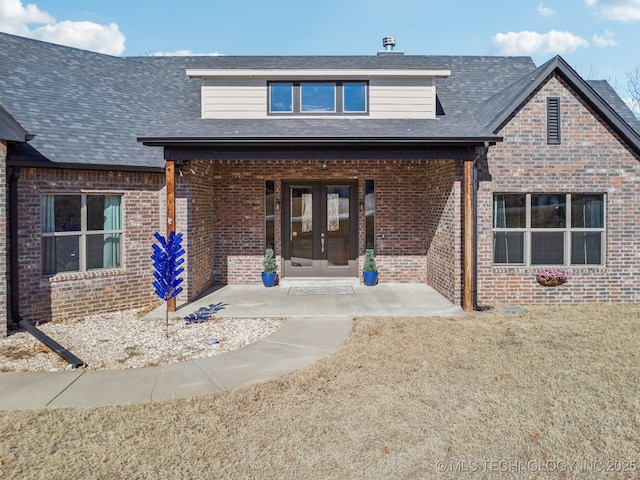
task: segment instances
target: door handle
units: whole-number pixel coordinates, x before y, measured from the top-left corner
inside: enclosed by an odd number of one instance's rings
[[[325,234],[323,233],[321,233],[321,252],[324,253],[325,249]]]

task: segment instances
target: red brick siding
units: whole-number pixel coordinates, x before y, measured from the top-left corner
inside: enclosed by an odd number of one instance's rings
[[[26,319],[42,321],[70,317],[80,317],[90,313],[146,306],[157,301],[152,288],[151,246],[154,232],[164,227],[164,220],[160,215],[160,205],[164,203],[164,176],[160,174],[43,169],[22,169],[18,185],[19,211],[19,260],[21,267],[19,277],[19,296],[21,316]],[[111,270],[99,270],[82,273],[68,273],[47,277],[42,277],[41,240],[41,195],[49,193],[79,193],[84,192],[111,192],[123,194],[123,218],[124,224],[123,267]]]
[[[640,275],[640,234],[640,159],[561,79],[552,78],[513,116],[499,133],[505,141],[489,148],[488,161],[481,167],[478,200],[479,219],[478,270],[479,303],[494,304],[557,303],[640,301],[640,288],[638,282]],[[607,232],[606,265],[599,267],[568,267],[571,277],[566,284],[554,288],[539,286],[535,280],[536,267],[492,266],[492,197],[494,192],[516,192],[607,193]],[[562,140],[561,145],[546,145],[546,97],[560,97]]]
[[[214,284],[214,264],[213,259],[215,246],[213,225],[215,217],[212,205],[216,190],[215,186],[212,182],[212,164],[208,162],[192,162],[188,167],[184,167],[181,177],[178,166],[176,177],[176,225],[177,231],[182,232],[184,237],[183,248],[187,251],[182,295],[178,295],[178,303],[193,298]],[[164,195],[161,200],[164,205]]]
[[[380,154],[374,152],[365,158],[352,159],[332,151],[323,158],[329,160],[328,169],[321,169],[321,160],[293,159],[285,155],[267,160],[261,159],[259,154],[252,158],[221,160],[204,160],[192,162],[197,172],[203,172],[198,181],[202,191],[193,197],[192,207],[203,213],[196,215],[203,220],[197,234],[203,236],[197,262],[208,281],[211,267],[216,283],[244,284],[259,284],[265,232],[264,219],[264,197],[265,179],[276,180],[276,198],[281,198],[281,181],[300,179],[326,180],[331,179],[358,179],[360,198],[364,197],[365,180],[375,179],[376,205],[376,253],[381,282],[407,282],[424,283],[428,281],[427,257],[443,265],[431,268],[430,281],[452,299],[460,297],[456,278],[455,265],[459,263],[459,241],[455,241],[455,227],[461,223],[455,216],[460,214],[459,183],[456,177],[460,165],[452,161],[380,159]],[[441,230],[429,220],[431,212],[438,209],[445,212],[443,216],[449,224]],[[281,260],[281,212],[276,210],[276,254]],[[364,218],[359,218],[359,249],[361,265],[365,245]],[[449,176],[441,183],[434,178],[442,170]],[[190,292],[190,296],[196,295],[206,282],[202,282]],[[186,228],[190,235],[194,234],[193,225]],[[436,186],[440,189],[436,195],[431,190]],[[435,246],[428,245],[433,238]]]
[[[461,190],[462,162],[432,162],[427,165],[427,196],[426,201],[427,239],[426,243],[428,247],[427,260],[427,283],[433,287],[454,303],[460,304],[462,299],[462,237],[461,233],[463,208]]]

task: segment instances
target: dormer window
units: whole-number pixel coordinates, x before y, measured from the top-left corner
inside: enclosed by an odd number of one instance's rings
[[[268,82],[268,89],[269,93],[268,110],[269,115],[280,115],[284,114],[297,115],[315,115],[319,114],[340,115],[355,115],[368,113],[368,106],[367,97],[368,83],[360,81],[344,81],[338,82],[316,81],[304,81],[302,82]]]

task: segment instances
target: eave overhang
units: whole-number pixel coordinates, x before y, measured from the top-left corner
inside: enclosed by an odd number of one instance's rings
[[[331,79],[335,80],[346,79],[379,78],[448,78],[451,74],[451,70],[445,69],[222,69],[186,69],[186,74],[191,78],[239,79],[243,78],[271,80],[279,80],[294,79],[298,80],[311,79]]]
[[[225,138],[177,137],[141,137],[137,140],[147,146],[180,147],[263,147],[325,147],[350,146],[354,147],[405,146],[421,146],[426,147],[439,146],[481,146],[487,143],[493,144],[502,141],[502,137],[495,135],[486,136],[432,137],[400,137],[378,138],[354,137],[347,138],[339,137],[306,138],[288,137],[269,138],[259,137]]]

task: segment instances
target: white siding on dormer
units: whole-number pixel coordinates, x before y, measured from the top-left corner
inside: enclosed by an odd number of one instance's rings
[[[435,86],[429,83],[416,81],[385,81],[371,80],[369,87],[369,117],[374,118],[436,118]]]
[[[431,119],[436,118],[436,90],[431,79],[414,80],[410,79],[371,79],[369,83],[369,113],[368,118],[416,118]],[[231,119],[246,119],[267,118],[267,81],[263,79],[255,80],[240,80],[228,79],[220,80],[206,79],[202,89],[202,118]],[[268,117],[273,118],[291,117],[283,115]]]
[[[202,88],[202,118],[266,118],[267,104],[267,89],[265,81],[230,81],[226,80],[220,81],[207,80]]]

